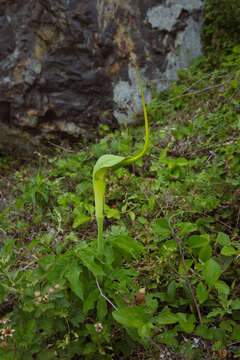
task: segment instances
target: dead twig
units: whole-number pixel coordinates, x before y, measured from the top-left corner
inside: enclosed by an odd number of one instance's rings
[[[101,289],[97,278],[96,279],[96,283],[101,296],[113,307],[115,311],[118,311],[118,308],[110,301],[111,300],[107,298],[103,293]]]

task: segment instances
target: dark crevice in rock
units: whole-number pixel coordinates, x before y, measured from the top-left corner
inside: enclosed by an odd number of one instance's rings
[[[1,101],[0,104],[0,121],[6,124],[10,125],[11,123],[11,105],[10,103],[5,101]]]

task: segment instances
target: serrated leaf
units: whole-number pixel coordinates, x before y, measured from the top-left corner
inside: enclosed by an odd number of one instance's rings
[[[220,294],[222,294],[229,295],[230,291],[230,290],[229,286],[223,281],[219,280],[215,283],[215,288],[217,289]]]
[[[196,297],[200,304],[204,303],[208,298],[208,291],[205,285],[201,282],[197,285],[196,292]]]
[[[138,333],[141,338],[150,338],[151,336],[152,331],[155,327],[154,326],[151,322],[148,322],[139,328],[138,329]]]
[[[138,258],[138,256],[144,252],[144,247],[141,243],[134,239],[128,236],[124,235],[120,235],[118,236],[114,236],[110,238],[109,237],[109,241],[113,247],[121,249],[132,255],[134,258]]]
[[[227,246],[230,245],[231,242],[229,236],[226,234],[222,232],[219,232],[216,240],[219,244],[223,246]]]
[[[111,218],[120,219],[120,213],[118,209],[115,209],[110,207],[106,205],[105,204],[104,209],[105,213],[107,218]]]
[[[152,231],[157,234],[160,235],[161,238],[160,241],[164,240],[171,234],[171,230],[166,219],[162,218],[158,218],[160,219],[154,219],[151,225]]]
[[[240,325],[238,324],[234,326],[233,331],[231,338],[231,339],[236,341],[240,341]]]
[[[161,343],[165,344],[170,347],[177,349],[179,345],[178,338],[178,333],[174,330],[168,330],[164,332],[161,332],[161,334],[157,336],[157,340]]]
[[[203,338],[208,340],[212,340],[214,335],[215,329],[213,328],[207,329],[209,328],[205,325],[202,325],[198,326],[198,327],[196,331],[196,335],[197,335]]]
[[[233,300],[231,305],[233,310],[240,310],[240,300],[238,299],[234,300]]]
[[[197,230],[198,228],[196,224],[193,224],[189,222],[183,222],[179,224],[178,225],[178,230],[179,228],[178,234],[181,235],[187,234],[193,232]]]
[[[208,234],[203,234],[205,235],[193,235],[188,238],[185,242],[190,248],[199,248],[204,247],[209,244],[210,238]]]
[[[78,215],[74,218],[74,219],[72,227],[75,228],[76,228],[81,225],[91,220],[91,217],[88,216],[84,214],[80,214]]]
[[[192,333],[194,329],[196,320],[195,316],[192,313],[191,315],[187,317],[187,314],[178,313],[177,315],[179,316],[179,324],[182,330],[188,333]],[[184,318],[180,315],[185,315],[185,317]]]
[[[175,281],[172,281],[168,286],[167,290],[167,294],[170,301],[173,301],[175,299],[176,293],[176,285]]]
[[[41,268],[45,271],[47,271],[55,262],[55,256],[51,254],[48,254],[38,260],[38,262]]]
[[[155,320],[157,324],[162,325],[173,324],[179,321],[179,319],[178,315],[173,313],[168,310],[163,310],[163,311],[159,313],[157,317],[155,317]]]
[[[57,256],[55,263],[52,267],[48,273],[48,280],[53,283],[57,283],[63,276],[65,271],[66,271],[68,265],[71,257],[70,257],[68,253],[65,253],[65,254]]]
[[[221,274],[221,268],[219,264],[214,260],[211,258],[204,264],[203,271],[203,275],[205,280],[210,287],[214,286],[214,285],[219,278]]]
[[[78,253],[78,256],[81,260],[84,266],[86,266],[90,272],[92,272],[94,276],[102,276],[105,274],[103,270],[100,265],[96,264],[94,258],[94,256],[86,251],[82,251]]]
[[[83,285],[79,277],[79,276],[82,271],[81,267],[78,265],[77,261],[75,261],[70,264],[69,265],[65,273],[65,278],[69,281],[71,290],[72,290],[82,301],[84,297],[83,293],[84,295]]]
[[[178,269],[179,274],[183,276],[186,276],[185,270],[183,265],[182,262],[181,262]],[[193,260],[189,259],[185,259],[185,264],[188,271],[191,267],[193,262]]]
[[[230,256],[236,254],[236,250],[231,246],[224,246],[221,251],[221,255],[228,256]]]
[[[97,289],[93,289],[95,290],[92,290],[84,301],[83,306],[83,313],[86,314],[87,314],[87,312],[95,307],[95,303],[99,297],[99,290]]]
[[[107,303],[105,299],[101,296],[99,296],[97,303],[97,313],[98,319],[101,323],[103,321],[106,316],[108,312]]]
[[[212,252],[212,247],[208,244],[202,248],[201,249],[199,253],[199,260],[202,260],[200,261],[205,262],[211,258]]]

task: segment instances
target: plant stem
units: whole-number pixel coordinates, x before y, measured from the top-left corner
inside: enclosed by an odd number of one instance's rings
[[[98,232],[98,253],[99,255],[103,253],[103,217],[99,217],[97,218]]]

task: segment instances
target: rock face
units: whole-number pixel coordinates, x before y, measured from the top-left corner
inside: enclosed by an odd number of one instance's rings
[[[54,139],[66,134],[72,137],[87,136],[102,122],[109,123],[130,121],[132,112],[141,109],[141,101],[134,68],[138,69],[143,83],[147,103],[151,98],[151,90],[147,85],[151,84],[159,91],[169,86],[170,82],[177,78],[177,70],[188,66],[189,62],[201,54],[200,34],[204,0],[50,0],[2,0],[0,4],[0,121],[10,129],[17,128],[24,132],[30,133],[35,142],[43,138]],[[1,130],[0,139],[5,136]]]

